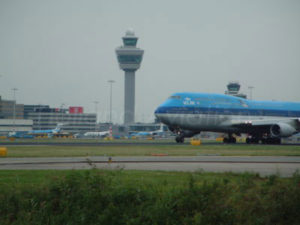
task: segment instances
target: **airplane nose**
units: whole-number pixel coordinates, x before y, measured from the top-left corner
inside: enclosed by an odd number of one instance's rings
[[[160,107],[158,107],[155,111],[154,113],[157,118],[159,118]]]

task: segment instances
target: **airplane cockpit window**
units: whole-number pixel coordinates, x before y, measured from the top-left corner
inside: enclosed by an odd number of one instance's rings
[[[175,99],[180,100],[182,98],[179,96],[170,96],[169,99]]]

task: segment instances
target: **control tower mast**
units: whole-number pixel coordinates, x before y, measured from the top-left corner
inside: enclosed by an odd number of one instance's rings
[[[138,39],[132,30],[127,30],[125,35],[126,36],[122,37],[123,41],[123,46],[117,48],[116,51],[117,57],[119,64],[120,69],[125,71],[125,91],[124,112],[124,124],[129,124],[134,123],[135,107],[135,71],[140,68],[140,65],[142,61],[144,50],[137,48],[136,46]]]

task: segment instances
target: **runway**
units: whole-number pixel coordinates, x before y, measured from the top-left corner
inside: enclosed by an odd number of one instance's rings
[[[237,156],[233,157],[229,156],[198,156],[194,157],[111,157],[75,157],[53,158],[4,158],[0,160],[0,170],[58,170],[81,169],[89,169],[94,168],[105,169],[146,170],[173,171],[188,171],[193,172],[197,171],[210,172],[233,172],[238,173],[247,172],[258,173],[262,176],[277,174],[283,177],[291,177],[298,169],[300,172],[300,157],[253,157],[243,157]]]
[[[122,142],[117,141],[113,141],[83,142],[46,142],[42,141],[40,142],[34,141],[22,142],[24,141],[18,142],[19,141],[13,142],[0,142],[0,146],[159,146],[157,145],[164,146],[171,145],[175,146],[190,145],[188,141],[184,143],[179,144],[172,140],[171,140],[167,142],[153,141],[120,141]],[[225,145],[221,142],[204,142],[200,145]],[[300,146],[300,143],[283,143],[280,145],[289,146]],[[225,144],[226,145],[242,145],[246,146],[249,144],[243,143],[236,143],[234,144]],[[270,145],[265,145],[268,146]]]
[[[123,142],[115,141],[105,141],[85,142],[42,142],[44,141],[39,142],[35,141],[23,142],[19,142],[15,141],[17,142],[0,142],[0,146],[51,146],[142,146],[155,145],[153,146],[160,145],[178,145],[177,143],[173,141],[167,142],[162,142],[156,141],[158,142],[150,141],[137,141],[139,142],[131,141],[121,141]],[[185,143],[188,144],[190,143]]]

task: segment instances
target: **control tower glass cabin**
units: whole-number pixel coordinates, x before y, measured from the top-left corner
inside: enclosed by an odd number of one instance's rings
[[[241,85],[237,82],[230,82],[227,86],[227,91],[225,91],[225,94],[234,96],[242,98],[245,98],[246,100],[247,97],[248,96],[242,93],[239,93]]]
[[[230,82],[227,86],[229,96],[230,95],[234,95],[238,94],[238,93],[240,89],[240,84],[237,82]]]
[[[117,57],[119,64],[120,69],[125,71],[125,89],[124,110],[124,124],[129,124],[134,123],[135,111],[135,71],[139,69],[142,61],[144,50],[137,48],[136,46],[138,39],[132,30],[128,30],[123,38],[122,36],[123,42],[123,46],[117,48],[116,51]]]

